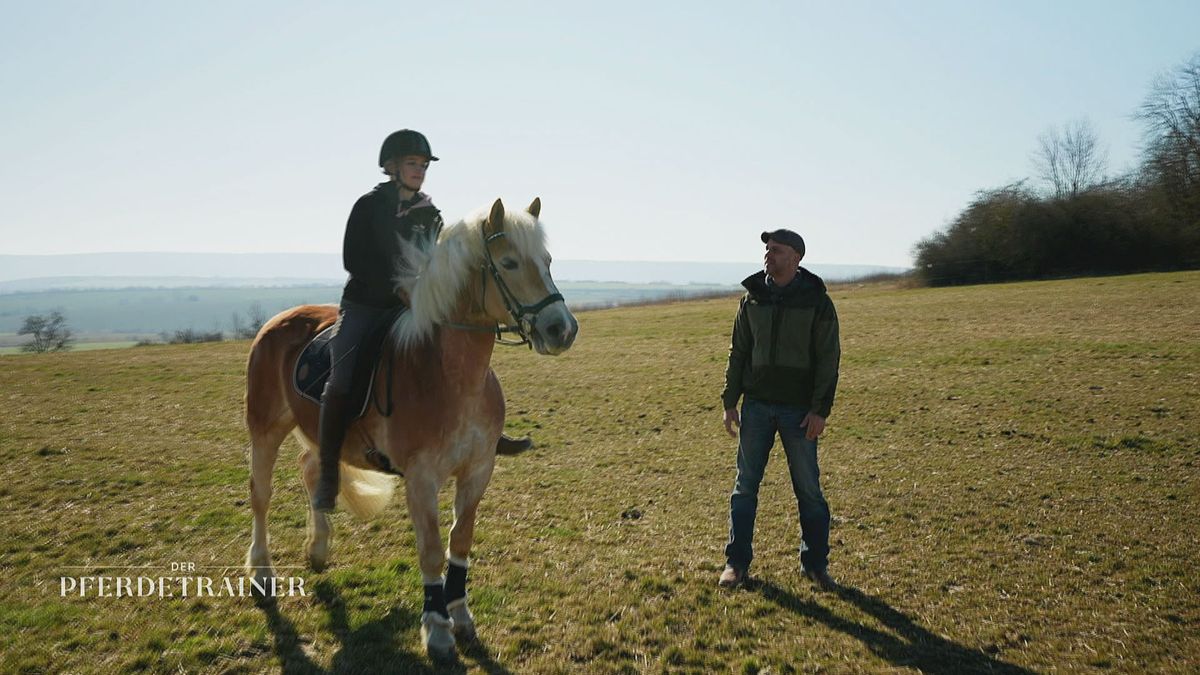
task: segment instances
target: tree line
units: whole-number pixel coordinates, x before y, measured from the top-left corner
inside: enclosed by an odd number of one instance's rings
[[[160,333],[159,340],[141,340],[138,345],[160,344],[186,344],[221,341],[227,339],[237,340],[254,338],[268,317],[261,304],[255,300],[249,307],[245,318],[238,312],[232,312],[230,324],[231,330],[227,333],[218,328],[209,331],[197,330],[192,328]],[[39,353],[71,350],[74,344],[74,334],[68,325],[65,314],[60,308],[44,314],[35,314],[24,317],[22,325],[17,334],[21,336],[30,335],[30,340],[21,346],[22,351]]]
[[[160,333],[160,342],[168,344],[188,344],[206,342],[218,342],[226,339],[237,340],[254,338],[268,317],[261,304],[256,301],[251,303],[245,319],[237,312],[232,312],[230,323],[231,330],[227,333],[218,328],[209,331],[197,330],[192,328]],[[138,344],[154,344],[154,341],[144,341]]]
[[[1106,158],[1092,125],[1083,119],[1049,130],[1039,138],[1032,160],[1037,178],[978,192],[968,206],[945,228],[915,245],[916,275],[931,285],[966,284],[1068,276],[1200,268],[1200,56],[1199,52],[1188,61],[1157,79],[1135,116],[1144,126],[1144,148],[1139,166],[1127,176],[1106,176]]]

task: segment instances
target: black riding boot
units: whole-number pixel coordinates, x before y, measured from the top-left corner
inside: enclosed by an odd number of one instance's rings
[[[320,473],[312,503],[314,510],[327,513],[333,512],[339,488],[339,464],[341,451],[346,431],[349,396],[326,393],[322,400],[318,428]]]

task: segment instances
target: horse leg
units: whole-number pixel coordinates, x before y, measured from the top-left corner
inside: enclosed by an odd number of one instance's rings
[[[488,461],[472,467],[456,479],[455,520],[451,530],[448,555],[449,561],[445,587],[445,596],[455,635],[461,640],[474,641],[477,635],[473,616],[468,608],[466,588],[470,549],[472,545],[478,506],[491,478],[494,462]]]
[[[250,502],[253,514],[252,542],[248,551],[246,566],[248,574],[263,584],[269,584],[275,572],[272,566],[268,543],[267,515],[272,495],[272,476],[280,445],[294,423],[286,413],[283,419],[278,419],[272,424],[258,428],[253,418],[248,418],[251,435],[250,466],[251,471],[250,488]]]
[[[444,593],[444,580],[442,573],[445,563],[438,523],[438,490],[440,482],[432,469],[418,464],[406,473],[406,495],[410,516],[415,531],[417,550],[424,586],[424,604],[421,619],[421,632],[422,640],[430,657],[438,660],[453,659],[455,655],[455,642]]]
[[[321,473],[319,452],[315,444],[300,432],[293,434],[301,443],[304,449],[299,458],[300,470],[308,497],[306,501],[308,507],[307,530],[305,546],[306,554],[309,565],[314,571],[321,572],[327,567],[331,540],[331,525],[328,513],[314,509],[312,497],[316,492]]]

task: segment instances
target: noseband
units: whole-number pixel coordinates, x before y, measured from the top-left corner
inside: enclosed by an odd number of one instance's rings
[[[490,251],[490,243],[507,235],[504,231],[497,232],[489,236],[481,229],[486,262],[480,267],[481,275],[481,305],[486,305],[487,277],[489,273],[512,320],[511,324],[502,326],[498,322],[494,328],[472,325],[446,323],[450,327],[467,330],[495,332],[497,343],[510,346],[532,345],[530,338],[539,313],[554,302],[565,301],[561,293],[551,293],[533,305],[522,304],[503,279]],[[513,340],[504,338],[504,333],[514,333],[521,339]]]

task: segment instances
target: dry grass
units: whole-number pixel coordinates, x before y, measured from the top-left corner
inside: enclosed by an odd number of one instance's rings
[[[719,391],[735,300],[724,299],[581,314],[582,336],[574,351],[555,360],[521,350],[498,350],[496,364],[509,398],[509,429],[534,433],[540,447],[524,456],[502,458],[483,507],[472,573],[472,596],[483,642],[450,671],[491,672],[1013,672],[1058,670],[1193,671],[1200,659],[1196,532],[1200,365],[1200,272],[945,289],[839,288],[834,293],[843,327],[843,382],[821,453],[825,489],[835,517],[831,569],[848,590],[817,595],[798,573],[796,510],[778,457],[763,486],[753,586],[730,593],[718,589],[735,446],[720,428]],[[163,565],[180,559],[237,570],[250,529],[240,409],[246,342],[5,358],[1,381],[6,413],[0,420],[0,504],[6,537],[0,552],[0,670],[102,672],[128,670],[212,672],[428,671],[415,634],[420,600],[411,531],[400,500],[369,524],[337,514],[332,568],[321,574],[300,570],[315,595],[263,607],[241,599],[59,599],[57,583],[67,565]],[[278,565],[302,565],[303,492],[293,462],[281,459],[272,514],[273,551]]]

